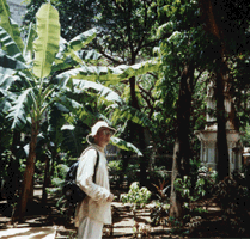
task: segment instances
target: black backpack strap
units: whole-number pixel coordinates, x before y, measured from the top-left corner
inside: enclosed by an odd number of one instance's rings
[[[97,161],[95,166],[94,167],[94,172],[93,179],[93,183],[96,183],[96,178],[97,168],[99,164],[99,153],[97,150]]]

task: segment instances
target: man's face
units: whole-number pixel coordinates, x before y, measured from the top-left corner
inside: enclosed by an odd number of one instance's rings
[[[100,128],[102,129],[99,129],[97,135],[95,136],[95,140],[97,144],[98,145],[102,147],[104,147],[109,144],[110,140],[111,133],[109,129],[104,128]]]

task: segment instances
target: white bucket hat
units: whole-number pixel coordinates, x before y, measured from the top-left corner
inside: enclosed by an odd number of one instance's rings
[[[97,135],[99,129],[103,128],[108,129],[110,130],[111,134],[112,135],[116,134],[117,130],[113,128],[110,127],[109,124],[104,121],[99,121],[93,125],[91,129],[91,133],[90,134],[86,136],[86,140],[90,143],[92,143],[89,137],[93,137],[93,136]]]

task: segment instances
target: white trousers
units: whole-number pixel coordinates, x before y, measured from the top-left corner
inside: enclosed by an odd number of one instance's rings
[[[88,217],[84,217],[83,221],[80,222],[78,230],[78,239],[102,239],[103,229],[103,227],[104,223],[93,220]]]

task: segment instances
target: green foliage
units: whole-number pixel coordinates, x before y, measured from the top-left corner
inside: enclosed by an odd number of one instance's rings
[[[98,39],[98,45],[106,44],[110,52],[116,52],[117,60],[127,57],[125,61],[129,61],[132,57],[132,47],[138,44],[138,48],[134,48],[136,55],[142,56],[144,54],[151,55],[152,53],[151,49],[147,49],[147,46],[156,46],[158,42],[157,40],[156,33],[157,27],[165,20],[163,16],[159,16],[157,10],[163,6],[165,1],[157,2],[159,1],[143,2],[138,0],[130,1],[120,1],[115,4],[106,0],[100,4],[100,11],[103,14],[98,14],[96,18],[96,26],[102,26],[100,33],[103,37]],[[128,12],[130,17],[127,17]]]
[[[129,186],[129,190],[128,194],[122,194],[120,200],[124,203],[133,203],[135,206],[140,207],[144,207],[145,205],[148,201],[151,196],[151,192],[144,187],[140,188],[138,182],[134,182]]]
[[[64,181],[63,179],[59,178],[53,178],[51,181],[51,182],[54,186],[59,187],[62,185],[63,185]]]
[[[159,226],[160,222],[160,220],[167,216],[169,214],[170,204],[166,203],[161,203],[158,201],[155,206],[151,211],[151,223],[150,223],[152,227],[157,226]],[[170,220],[172,220],[171,218],[170,216]],[[165,221],[166,223],[166,220]]]
[[[114,85],[128,78],[133,76],[137,76],[148,73],[149,72],[157,71],[159,67],[159,63],[154,61],[146,61],[131,66],[123,65],[115,67],[92,66],[88,66],[84,65],[73,69],[63,73],[57,76],[58,79],[66,80],[71,79],[82,79],[92,81],[98,81],[102,82],[107,86]]]
[[[60,178],[63,180],[66,178],[66,175],[69,169],[69,168],[68,166],[63,164],[60,164],[56,166],[55,171],[55,177]]]
[[[46,189],[49,195],[51,196],[58,197],[60,198],[56,206],[59,208],[61,208],[63,203],[64,197],[66,196],[62,195],[62,187],[65,183],[65,180],[67,172],[69,168],[68,166],[63,164],[60,164],[55,166],[55,169],[53,177],[51,179],[51,184],[55,187],[53,188],[48,188]]]
[[[140,170],[140,166],[137,162],[137,164],[129,164],[127,168],[122,170],[126,171],[125,172],[126,177],[127,175],[128,184],[132,184],[132,182],[138,182],[140,179],[139,174]]]
[[[248,211],[250,207],[243,207],[243,205],[247,205],[249,201],[250,197],[249,196],[249,190],[246,185],[242,184],[243,180],[239,178],[235,178],[235,179],[228,177],[224,178],[226,179],[219,181],[214,187],[214,191],[213,189],[214,195],[215,200],[220,206],[224,213],[225,212],[229,209],[233,210],[235,214],[236,213],[240,214],[244,211]]]
[[[101,82],[107,86],[115,86],[120,85],[121,81],[133,76],[137,76],[143,78],[141,75],[149,72],[158,71],[160,62],[156,61],[150,61],[142,62],[133,66],[137,57],[138,61],[144,56],[144,52],[147,52],[146,61],[149,55],[152,56],[152,47],[158,46],[159,39],[164,37],[166,34],[156,37],[156,31],[158,26],[165,21],[165,16],[158,14],[157,10],[164,6],[165,1],[148,3],[143,3],[140,1],[132,1],[129,5],[128,2],[114,4],[110,2],[101,1],[96,7],[86,10],[85,15],[91,15],[91,11],[99,9],[102,14],[97,14],[95,21],[97,32],[96,34],[97,38],[91,43],[91,47],[96,47],[99,51],[106,59],[110,60],[109,65],[114,63],[116,67],[104,67],[106,62],[100,66],[96,67],[87,65],[85,60],[88,54],[81,57],[77,54],[73,55],[73,52],[67,43],[62,44],[64,50],[58,54],[55,64],[52,68],[52,72],[56,72],[74,65],[76,62],[81,64],[81,66],[72,70],[65,72],[58,76],[59,81],[64,82],[69,80],[76,79]],[[152,114],[152,109],[144,111],[144,106],[142,106],[142,112],[137,112],[133,109],[126,109],[121,113],[119,106],[115,108],[118,116],[111,119],[113,124],[116,118],[125,118],[126,121],[131,120],[136,123],[155,130],[154,131],[161,129],[163,135],[164,127],[158,127],[161,123],[152,127],[148,119],[148,114]],[[68,7],[66,1],[54,1],[50,3],[55,6],[61,14],[66,14]],[[31,16],[36,9],[40,5],[42,1],[36,3],[32,0],[29,7],[31,11],[26,16]],[[70,34],[71,30],[64,26],[61,19],[62,31],[66,31]],[[75,17],[70,17],[72,12],[68,12],[65,21],[71,18],[73,22]],[[83,111],[83,119],[89,118],[93,119],[95,117],[90,117]],[[141,96],[137,94],[141,104],[146,104],[145,100],[143,101]],[[87,3],[86,1],[83,5],[79,3],[85,12]],[[78,45],[76,50],[82,49],[83,45]],[[126,12],[130,12],[130,18],[128,20]],[[83,21],[76,24],[84,25]],[[95,7],[95,1],[90,1]],[[158,141],[160,143],[162,140],[162,136]],[[95,65],[94,61],[88,61]],[[161,112],[158,113],[160,119]],[[30,8],[33,3],[33,9]],[[131,55],[134,50],[134,56]],[[88,52],[85,48],[83,51]],[[99,55],[94,58],[98,59]],[[130,48],[134,45],[134,49]],[[157,107],[157,103],[153,106]],[[73,12],[77,15],[77,12]],[[112,20],[110,17],[112,14]],[[165,145],[163,141],[162,145]]]
[[[195,182],[194,190],[192,190],[192,178],[188,176],[184,176],[183,178],[176,178],[174,185],[174,190],[176,191],[178,200],[182,205],[184,214],[182,219],[178,221],[175,217],[173,220],[174,223],[180,223],[177,225],[173,224],[173,228],[172,233],[176,234],[190,233],[183,231],[183,227],[186,223],[186,225],[190,225],[189,221],[190,221],[191,217],[198,217],[207,213],[208,211],[201,206],[196,203],[201,202],[208,198],[212,198],[214,191],[214,187],[218,179],[218,173],[215,171],[209,172],[207,167],[203,166],[197,170],[197,174],[192,174],[197,176]],[[199,162],[191,161],[191,164],[195,164],[199,165]]]
[[[149,175],[151,180],[156,180],[160,179],[161,181],[167,179],[169,179],[170,181],[171,176],[171,172],[167,172],[165,166],[158,166],[154,165],[153,169],[150,173]]]
[[[120,160],[119,161],[117,160],[113,160],[109,161],[109,164],[108,164],[110,168],[110,170],[114,170],[115,172],[120,171],[122,170],[121,165],[122,167],[122,164]]]
[[[62,87],[53,85],[53,81],[49,81],[43,78],[49,75],[51,69],[54,74],[61,68],[65,69],[64,61],[68,57],[72,59],[70,64],[67,64],[67,67],[77,64],[83,64],[83,62],[79,57],[77,51],[81,49],[91,42],[96,35],[96,30],[90,30],[85,32],[74,38],[69,43],[61,42],[59,55],[55,61],[55,54],[59,49],[59,35],[60,29],[58,12],[48,4],[44,4],[37,13],[37,33],[38,37],[34,43],[35,55],[32,69],[35,75],[31,74],[28,70],[22,72],[23,76],[19,73],[10,81],[13,82],[17,78],[19,80],[24,77],[26,80],[25,87],[17,89],[22,92],[14,101],[8,117],[14,119],[12,126],[14,128],[19,126],[23,126],[29,114],[35,121],[41,119],[42,114],[49,105],[56,102],[64,104],[68,110],[72,111],[76,115],[80,113],[80,119],[92,118],[91,122],[85,122],[89,125],[100,116],[95,112],[92,116],[88,110],[82,111],[84,107],[83,103],[88,104],[86,98],[84,103],[78,95],[84,90],[89,97],[88,102],[92,101],[98,95],[93,95],[93,90],[97,89],[96,93],[101,94],[101,98],[110,101],[115,100],[111,97],[115,94],[106,87],[104,90],[104,86],[96,84],[93,87],[90,82],[83,81],[73,84],[76,80],[69,77],[70,71],[65,71],[64,75],[68,76],[67,83],[63,85],[64,80],[59,80]],[[136,66],[124,67],[117,69],[122,77],[127,77],[128,75],[141,74],[151,69],[155,69],[156,64],[151,62],[147,62]],[[133,145],[128,144],[121,140],[115,139],[113,143],[122,147],[128,150],[134,149]],[[94,68],[89,67],[88,73],[91,80],[95,80]],[[28,45],[26,49],[30,50],[30,39],[33,39],[32,26],[30,26]],[[102,72],[98,67],[96,73],[101,76]],[[138,123],[140,115],[134,117]],[[111,80],[115,74],[108,74]],[[51,64],[52,62],[56,62],[52,68]],[[111,92],[111,96],[107,94],[107,91]],[[82,77],[73,76],[82,80]],[[17,66],[19,61],[14,61]],[[109,72],[105,67],[104,72]],[[49,36],[53,31],[53,37]],[[82,76],[87,79],[86,74]],[[77,152],[79,156],[80,148]],[[57,79],[61,79],[59,75]],[[53,97],[51,97],[54,91]],[[81,68],[84,69],[83,65]]]
[[[198,169],[197,177],[195,181],[195,186],[194,190],[192,190],[191,177],[187,176],[185,176],[182,178],[176,178],[174,185],[175,189],[180,197],[182,198],[182,201],[190,201],[188,200],[194,201],[201,200],[212,196],[212,191],[213,187],[217,181],[218,179],[218,174],[216,171],[208,172],[208,168],[204,166],[203,166]]]

